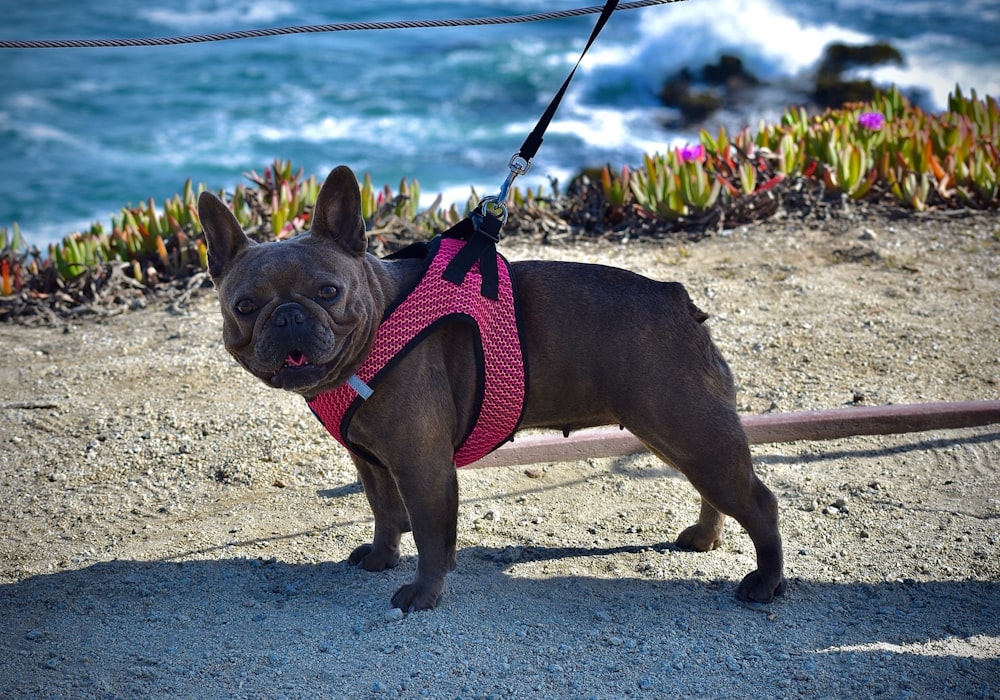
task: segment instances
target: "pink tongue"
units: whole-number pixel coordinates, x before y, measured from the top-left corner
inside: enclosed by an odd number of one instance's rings
[[[286,364],[290,365],[294,367],[298,367],[308,363],[308,358],[303,354],[299,352],[295,351],[289,355],[286,359]]]

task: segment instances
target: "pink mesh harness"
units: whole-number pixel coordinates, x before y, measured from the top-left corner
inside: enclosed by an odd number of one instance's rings
[[[430,329],[447,321],[470,321],[478,328],[482,351],[478,374],[481,388],[474,426],[454,454],[455,466],[461,467],[476,461],[495,449],[512,437],[523,413],[525,394],[525,366],[517,320],[510,266],[499,254],[495,256],[499,283],[497,299],[490,299],[482,290],[481,259],[470,268],[461,284],[455,284],[442,278],[446,268],[467,242],[454,238],[440,237],[431,242],[425,273],[410,293],[397,303],[378,327],[373,347],[355,375],[367,384],[378,385],[380,375],[394,358],[400,357],[429,334]],[[365,454],[348,443],[345,437],[350,420],[363,400],[348,383],[314,397],[308,404],[331,435],[352,452]]]

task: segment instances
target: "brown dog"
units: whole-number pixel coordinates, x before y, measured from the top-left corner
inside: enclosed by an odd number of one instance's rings
[[[595,265],[532,261],[513,264],[514,287],[519,295],[528,382],[521,428],[573,429],[618,423],[637,435],[651,451],[686,475],[702,497],[699,521],[679,535],[679,546],[704,552],[720,545],[725,514],[734,517],[747,531],[757,551],[758,569],[744,577],[736,593],[741,599],[768,602],[785,590],[776,498],[756,476],[735,404],[731,373],[702,323],[705,318],[680,284],[657,282],[623,270]],[[224,320],[224,344],[241,365],[269,385],[300,393],[308,400],[350,378],[367,355],[385,310],[420,272],[421,260],[381,260],[367,253],[358,182],[350,169],[341,165],[328,176],[316,202],[311,233],[278,243],[258,244],[248,239],[227,207],[212,194],[203,192],[198,203]],[[411,529],[419,555],[416,579],[396,591],[391,604],[403,610],[431,609],[438,603],[447,573],[456,567],[458,484],[454,463],[456,447],[471,428],[477,391],[476,330],[465,323],[440,325],[396,365],[355,413],[347,437],[368,455],[352,454],[375,518],[374,541],[354,549],[349,561],[374,572],[397,565],[401,535]]]

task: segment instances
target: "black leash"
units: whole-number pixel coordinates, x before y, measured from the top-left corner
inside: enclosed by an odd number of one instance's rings
[[[474,213],[447,231],[442,235],[467,240],[466,244],[448,265],[443,275],[446,280],[460,285],[471,268],[478,260],[482,277],[482,295],[495,300],[498,295],[496,244],[500,239],[500,232],[508,217],[505,203],[511,186],[516,177],[527,173],[536,154],[543,142],[543,137],[584,57],[618,6],[618,0],[607,0],[591,34],[576,63],[517,153],[510,159],[508,166],[510,171],[498,195],[485,197],[479,203]]]
[[[534,128],[522,145],[519,152],[512,160],[517,159],[524,162],[524,173],[530,166],[530,162],[535,156],[543,141],[543,136],[558,108],[572,80],[584,57],[614,12],[618,4],[618,0],[608,0],[605,5],[588,41],[576,63],[560,88],[551,101]],[[512,166],[512,176],[516,176]],[[507,182],[504,188],[510,188]],[[502,204],[505,197],[500,197]]]

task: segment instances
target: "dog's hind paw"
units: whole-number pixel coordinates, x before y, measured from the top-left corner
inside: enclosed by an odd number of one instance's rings
[[[776,584],[771,576],[766,577],[758,571],[753,571],[742,580],[737,590],[737,598],[741,600],[765,603],[771,602],[774,598],[783,594],[788,586],[784,577],[779,577]]]

